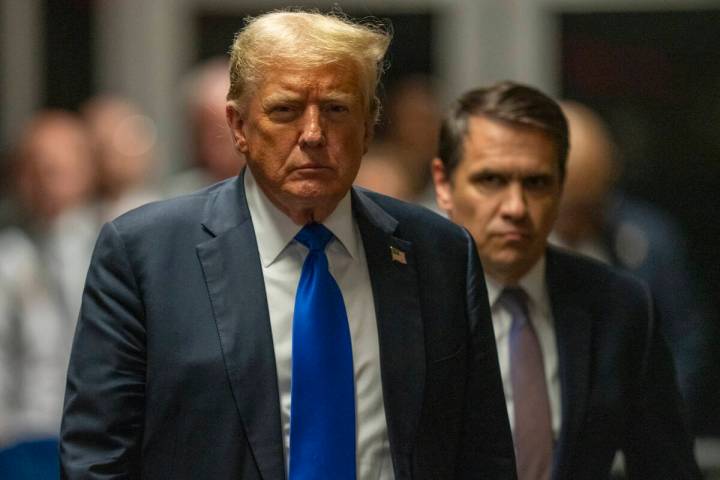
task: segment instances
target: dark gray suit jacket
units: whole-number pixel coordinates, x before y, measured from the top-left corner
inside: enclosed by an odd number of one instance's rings
[[[189,196],[145,206],[108,223],[101,232],[90,267],[70,363],[61,436],[61,460],[64,479],[144,478],[201,479],[281,479],[285,477],[278,391],[271,331],[256,239],[246,202],[241,175]],[[382,383],[393,466],[397,479],[514,478],[514,460],[483,276],[472,241],[467,232],[428,211],[375,194],[353,190],[352,205],[365,247],[378,325]],[[391,261],[390,246],[406,252],[407,264]]]
[[[561,384],[562,418],[561,433],[555,448],[553,479],[558,480],[608,479],[615,452],[620,450],[624,452],[628,479],[690,479],[701,478],[693,457],[692,443],[680,416],[680,400],[675,381],[671,357],[659,331],[649,290],[644,284],[630,276],[594,261],[551,248],[547,251],[546,276],[556,335]]]

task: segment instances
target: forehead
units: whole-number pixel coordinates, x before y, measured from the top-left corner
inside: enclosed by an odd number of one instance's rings
[[[362,94],[357,67],[348,62],[343,62],[313,67],[301,67],[290,65],[269,68],[260,79],[255,96],[263,99],[272,96],[302,96],[310,94],[335,95],[342,95],[360,99]]]
[[[86,131],[83,130],[81,126],[69,121],[58,119],[52,119],[39,122],[27,135],[23,149],[32,153],[38,150],[51,150],[61,154],[68,148],[81,149],[85,148],[89,150],[90,146]],[[58,144],[62,144],[63,148],[57,148]],[[73,150],[72,155],[77,154]]]
[[[552,139],[545,133],[538,129],[513,125],[506,122],[491,119],[481,116],[470,116],[468,122],[468,132],[463,141],[463,162],[478,168],[486,167],[502,170],[513,170],[550,171],[558,168],[558,154],[556,146]]]

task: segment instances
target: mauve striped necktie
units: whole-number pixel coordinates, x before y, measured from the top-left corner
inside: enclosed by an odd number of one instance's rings
[[[529,319],[527,303],[527,294],[520,288],[505,288],[499,298],[499,302],[510,312],[512,319],[510,334],[510,364],[514,409],[514,438],[518,475],[518,480],[545,480],[550,478],[553,446],[550,405],[548,395],[542,352],[537,335]]]

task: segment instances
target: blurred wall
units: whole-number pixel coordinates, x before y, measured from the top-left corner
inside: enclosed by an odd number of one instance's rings
[[[129,96],[142,104],[158,123],[159,133],[158,153],[165,168],[172,169],[186,160],[186,148],[182,141],[177,79],[197,59],[198,38],[194,20],[198,14],[209,13],[241,15],[291,4],[325,8],[338,4],[345,10],[379,16],[395,13],[430,12],[434,23],[434,65],[444,99],[449,100],[458,92],[478,84],[506,78],[527,82],[553,93],[559,92],[559,74],[557,13],[572,11],[717,8],[717,0],[384,0],[306,1],[164,0],[0,0],[0,149],[6,147],[24,119],[44,102],[45,72],[48,55],[43,51],[45,24],[68,21],[62,18],[44,18],[47,8],[87,10],[92,22],[87,40],[92,52],[92,71],[90,81],[96,91],[111,91]],[[79,46],[61,43],[44,48],[75,49]]]
[[[186,161],[186,150],[180,133],[178,79],[196,59],[199,42],[195,19],[202,14],[244,15],[282,6],[289,3],[272,1],[198,0],[0,0],[0,76],[0,148],[6,147],[22,122],[34,109],[45,104],[45,92],[54,80],[46,77],[50,49],[77,49],[65,35],[52,45],[45,45],[48,27],[68,19],[46,17],[48,9],[66,8],[91,18],[92,24],[85,40],[92,52],[90,79],[75,77],[78,82],[90,83],[95,91],[109,91],[129,96],[139,102],[158,123],[160,143],[158,153],[167,169]],[[385,15],[420,12],[427,13],[433,18],[433,65],[445,98],[449,99],[457,92],[476,84],[509,77],[532,82],[548,89],[554,89],[551,55],[552,45],[547,40],[547,23],[539,5],[544,2],[495,0],[348,0],[339,3],[342,8],[359,15]],[[327,9],[337,2],[295,2],[290,3]],[[70,32],[83,26],[68,25]],[[228,47],[232,39],[226,38]]]

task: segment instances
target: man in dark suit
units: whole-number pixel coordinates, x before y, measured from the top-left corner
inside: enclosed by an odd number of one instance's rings
[[[562,198],[550,242],[619,267],[646,281],[653,292],[660,328],[673,356],[678,386],[684,401],[686,419],[695,433],[720,435],[720,348],[714,317],[701,293],[702,289],[692,274],[693,267],[686,244],[686,235],[678,222],[659,207],[624,191],[616,184],[622,167],[609,127],[598,114],[583,104],[567,100],[559,103],[567,119],[572,147],[569,151]]]
[[[62,478],[284,479],[319,478],[402,479],[515,478],[513,451],[482,272],[471,236],[451,223],[420,208],[351,187],[372,132],[378,108],[375,90],[389,36],[375,27],[356,24],[337,16],[293,11],[267,14],[250,21],[236,38],[232,49],[227,114],[234,146],[248,161],[241,175],[185,197],[146,206],[105,224],[98,241],[88,276],[69,369],[61,441]],[[327,326],[322,335],[307,335]]]
[[[558,105],[538,90],[508,81],[468,92],[459,98],[443,121],[438,158],[432,162],[438,202],[453,220],[469,229],[475,239],[486,277],[507,406],[513,432],[519,479],[597,479],[609,477],[616,451],[624,454],[626,472],[630,478],[699,478],[691,443],[680,417],[679,402],[670,356],[657,328],[651,295],[643,283],[592,260],[547,247],[547,237],[555,220],[562,189],[568,145],[567,123]]]

